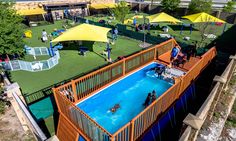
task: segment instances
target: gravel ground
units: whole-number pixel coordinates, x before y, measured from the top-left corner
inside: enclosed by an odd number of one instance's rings
[[[0,141],[36,141],[31,133],[25,133],[25,132],[22,127],[19,120],[18,119],[14,110],[13,107],[8,107],[10,108],[7,108],[4,115],[0,115]]]

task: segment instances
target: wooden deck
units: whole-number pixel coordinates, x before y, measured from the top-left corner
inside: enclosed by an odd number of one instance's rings
[[[180,64],[179,67],[175,67],[174,65],[174,68],[177,68],[184,71],[189,71],[194,65],[195,64],[200,60],[200,57],[196,56],[198,57],[191,57],[189,61],[187,61],[184,65]],[[163,63],[168,65],[169,63],[170,65],[170,61],[171,51],[169,51],[163,54],[158,57],[158,61],[162,62]]]

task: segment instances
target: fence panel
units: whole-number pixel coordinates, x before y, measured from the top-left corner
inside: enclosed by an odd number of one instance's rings
[[[41,48],[36,47],[38,48],[34,48],[34,51],[36,56],[41,55],[42,55],[40,49]]]
[[[45,70],[50,69],[49,65],[47,60],[43,61],[39,61],[43,64],[42,66],[42,70]]]
[[[216,55],[216,48],[211,48],[211,49],[206,52],[206,53],[201,56],[203,61],[203,67],[204,65],[203,69]]]
[[[129,125],[131,125],[130,122],[128,123],[120,129],[115,133],[114,132],[113,137],[114,141],[129,141],[130,139],[131,126]]]
[[[13,70],[20,70],[21,68],[18,60],[13,60],[15,61],[9,61],[11,64]]]
[[[59,118],[59,122],[65,123],[63,124],[58,123],[61,124],[59,125],[57,131],[58,129],[57,135],[60,140],[65,141],[67,140],[72,141],[76,140],[77,136],[77,132],[67,121],[64,117],[65,116],[60,116]],[[67,135],[64,134],[64,131],[67,131]]]
[[[73,91],[72,86],[72,82],[70,82],[66,84],[62,87],[63,86],[58,87],[58,92],[63,95],[67,97],[67,99],[71,101],[71,102],[75,102],[74,94]]]
[[[65,115],[73,124],[74,125],[81,130],[90,138],[95,141],[99,141],[102,140],[106,141],[110,140],[110,138],[111,134],[109,133],[94,121],[87,115],[83,112],[64,96],[57,91],[56,90],[54,95],[57,101],[57,104],[59,108],[64,117]]]
[[[169,40],[167,41],[162,43],[157,45],[158,46],[154,46],[157,48],[157,54],[158,56],[163,54],[171,50],[174,45],[174,41],[173,40]]]
[[[129,57],[125,60],[125,73],[128,73],[140,67],[141,66],[153,61],[155,56],[155,48],[150,48],[152,49],[146,50],[133,56]]]
[[[44,55],[49,55],[48,50],[48,48],[44,47],[46,48],[41,48],[41,54]]]
[[[172,103],[176,100],[175,97],[177,96],[175,96],[178,91],[180,87],[180,81],[179,81],[174,85],[154,102],[150,105],[143,111],[133,119],[134,121],[134,140],[138,139],[157,119],[161,112],[163,112],[167,110]]]
[[[77,95],[78,99],[84,98],[85,97],[90,94],[90,93],[95,91],[107,84],[118,78],[120,78],[123,74],[123,62],[121,61],[122,62],[118,62],[110,66],[104,68],[104,69],[97,71],[94,73],[87,75],[86,76],[81,78],[82,79],[75,80],[76,90]]]
[[[55,51],[56,55],[47,60],[38,61],[30,62],[19,60],[15,60],[7,62],[5,62],[4,68],[7,70],[15,71],[18,70],[22,70],[34,72],[34,71],[38,71],[47,70],[55,66],[59,63],[59,57],[60,59],[59,51]],[[44,48],[36,48],[37,53],[40,53],[42,54],[41,55],[48,52],[44,51],[46,50],[48,48],[45,47],[45,50],[44,49]],[[40,50],[44,50],[42,53],[40,52]]]

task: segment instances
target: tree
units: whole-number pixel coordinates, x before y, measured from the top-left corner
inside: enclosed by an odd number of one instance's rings
[[[123,23],[126,17],[130,12],[130,8],[125,1],[121,1],[114,7],[116,8],[110,9],[110,11],[113,15],[114,13],[115,18],[119,21]]]
[[[23,19],[20,15],[17,14],[15,9],[13,8],[13,4],[15,3],[9,2],[4,2],[0,1],[0,44],[0,55],[9,55],[19,54],[19,55],[23,53],[23,48],[24,44],[22,34],[23,36],[23,26],[21,23]]]
[[[228,1],[226,5],[224,6],[223,11],[226,12],[232,12],[234,9],[235,1]]]
[[[190,14],[202,12],[210,13],[212,8],[212,1],[210,0],[191,0],[191,1],[188,7],[188,13]]]
[[[170,13],[170,12],[174,12],[178,7],[180,3],[180,0],[162,0],[161,3],[162,7],[164,11]]]

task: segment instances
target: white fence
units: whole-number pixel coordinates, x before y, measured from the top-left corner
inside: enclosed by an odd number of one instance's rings
[[[36,56],[45,55],[49,55],[49,48],[45,47],[31,47],[25,46],[26,55],[27,54]]]
[[[54,53],[55,55],[49,59],[47,60],[37,61],[29,62],[20,60],[16,60],[5,62],[5,64],[3,64],[4,69],[12,71],[22,70],[29,71],[33,72],[46,70],[50,69],[59,63],[60,56],[59,51],[55,51]],[[33,52],[35,56],[40,55],[48,55],[48,52],[49,54],[47,47],[44,51],[44,49],[40,47],[41,48],[36,48],[32,50],[30,50],[31,52],[30,51],[31,56]]]

